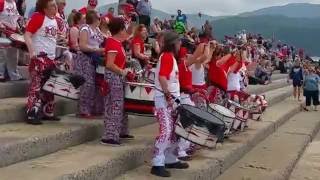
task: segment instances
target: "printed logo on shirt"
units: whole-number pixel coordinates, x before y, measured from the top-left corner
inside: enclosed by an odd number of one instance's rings
[[[54,37],[55,38],[57,34],[57,28],[56,30],[55,26],[46,26],[45,29],[45,36],[48,37]]]

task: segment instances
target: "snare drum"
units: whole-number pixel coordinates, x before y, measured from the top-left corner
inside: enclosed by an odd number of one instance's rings
[[[235,113],[228,109],[223,106],[216,104],[209,104],[208,112],[209,112],[219,119],[223,121],[225,123],[227,130],[226,128],[225,135],[226,135],[230,134],[232,127],[234,121],[236,117]]]
[[[10,40],[6,38],[1,38],[0,36],[0,48],[7,48],[11,46],[12,41],[10,41]]]
[[[143,114],[153,114],[154,106],[154,95],[155,91],[154,89],[154,85],[150,84],[140,83],[130,82],[126,82],[125,89],[125,109],[127,112]]]
[[[48,92],[50,92],[56,95],[64,97],[70,99],[74,100],[78,100],[79,98],[80,91],[78,87],[77,90],[73,85],[70,80],[72,75],[66,73],[64,74],[51,74],[49,79],[46,82],[42,88],[44,90]]]
[[[13,45],[16,46],[24,46],[26,45],[25,42],[24,36],[19,34],[14,33],[10,35],[9,38],[9,39],[13,41]]]
[[[131,58],[131,59],[127,61],[126,66],[127,68],[131,69],[134,73],[139,74],[141,74],[143,71],[142,67],[140,63],[137,59]]]
[[[181,105],[178,107],[179,117],[176,122],[175,133],[179,136],[192,142],[196,144],[210,148],[214,148],[217,142],[222,142],[224,137],[225,123],[221,120],[209,113],[198,108],[188,105]]]
[[[147,69],[145,72],[144,77],[145,81],[149,83],[154,84],[155,78],[155,68],[150,68],[152,69]]]
[[[237,130],[240,128],[240,129],[242,132],[247,124],[247,120],[249,119],[250,112],[250,109],[245,107],[234,101],[230,100],[228,100],[227,103],[227,108],[228,108],[233,112],[235,113],[236,117],[234,121],[232,129]]]

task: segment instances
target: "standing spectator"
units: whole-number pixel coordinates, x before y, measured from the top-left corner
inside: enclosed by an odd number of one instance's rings
[[[98,0],[88,0],[88,5],[87,6],[80,9],[79,12],[83,14],[84,15],[88,14],[87,13],[87,11],[91,10],[95,10],[95,8],[96,8],[98,4]]]
[[[176,18],[177,23],[178,22],[181,22],[185,24],[186,27],[187,25],[187,17],[184,13],[183,15],[181,10],[178,10],[177,12],[178,14]]]
[[[314,111],[317,111],[317,107],[319,104],[319,86],[320,80],[319,76],[315,73],[315,71],[314,67],[310,67],[306,73],[305,77],[304,86],[304,95],[306,98],[306,107],[304,108],[306,111],[310,111],[311,101],[314,106]]]
[[[150,31],[151,35],[153,35],[158,33],[162,31],[159,19],[157,17],[155,18],[154,19],[153,24],[151,26],[151,30]]]
[[[175,18],[175,16],[173,15],[171,15],[171,20],[170,18],[169,23],[172,30],[174,26],[176,21]]]
[[[152,6],[150,1],[148,0],[143,0],[139,1],[137,5],[136,10],[139,16],[139,23],[142,24],[143,24],[149,29],[151,21],[151,16],[150,18],[151,14]]]
[[[205,35],[206,33],[206,37],[207,36],[211,39],[213,39],[212,33],[213,29],[209,21],[207,19],[205,23],[202,28],[202,29],[204,33]]]
[[[298,97],[298,100],[301,101],[300,97],[301,93],[301,88],[303,84],[303,70],[301,66],[300,61],[297,60],[295,63],[295,64],[291,69],[289,74],[289,78],[293,81],[293,95],[295,99]]]

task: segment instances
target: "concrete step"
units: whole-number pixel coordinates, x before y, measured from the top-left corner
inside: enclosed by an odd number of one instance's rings
[[[29,70],[28,71],[28,66],[18,66],[17,68],[20,73],[21,74],[23,78],[28,79],[30,79]]]
[[[23,97],[27,95],[27,91],[29,82],[27,81],[10,81],[12,82],[7,82],[1,83],[0,81],[0,99],[4,98],[17,97]]]
[[[0,124],[8,123],[13,122],[24,121],[26,116],[25,109],[27,98],[23,97],[19,98],[10,98],[0,99]],[[64,98],[56,97],[56,106],[55,110],[57,115],[62,115],[75,113],[77,109],[77,102],[72,100],[68,100]]]
[[[122,147],[105,147],[99,144],[99,142],[95,141],[68,148],[42,157],[15,164],[0,169],[0,173],[3,180],[16,179],[22,179],[26,180],[30,179],[65,179],[63,180],[72,179],[112,179],[121,174],[140,165],[145,163],[145,160],[150,160],[154,138],[157,132],[158,127],[157,123],[152,125],[146,126],[133,130],[132,134],[136,136],[136,139],[132,141],[126,141]],[[260,137],[252,137],[250,141],[243,145],[243,148],[248,148],[247,145],[253,141],[257,143],[261,137],[263,137],[266,132],[273,131],[275,127],[275,123],[267,122],[252,122],[251,128],[246,132],[243,133],[243,138],[251,134],[252,136],[252,131],[258,127],[262,128],[264,132],[256,133]],[[274,117],[280,121],[283,121],[295,111],[295,107],[291,106],[287,106],[285,112],[279,113],[273,113],[278,111],[279,105],[275,105],[275,107],[271,107],[263,117],[266,118]],[[271,103],[276,101],[272,99],[283,99],[287,97],[281,88],[270,92],[266,93],[267,97]],[[223,147],[229,148],[233,143],[226,142]],[[281,103],[282,106],[289,101],[286,101]],[[236,143],[236,147],[240,147],[240,143]],[[20,170],[16,173],[12,173],[18,169]],[[291,89],[287,87],[287,92]],[[144,172],[144,174],[148,174],[148,172]],[[279,90],[279,93],[274,92]]]
[[[273,134],[256,146],[248,153],[223,174],[216,180],[237,180],[241,179],[260,180],[284,180],[288,179],[290,174],[299,158],[308,144],[320,129],[320,119],[319,117],[320,113],[316,112],[301,112],[293,117]],[[298,180],[307,179],[305,178],[301,178]],[[319,178],[319,170],[318,172],[318,180]]]
[[[268,91],[284,87],[291,85],[289,84],[288,84],[286,79],[280,79],[273,81],[271,84],[267,85],[250,85],[248,89],[248,92],[256,94],[262,94]]]
[[[272,78],[273,81],[281,79],[286,79],[288,76],[288,74],[274,74],[273,73]]]
[[[186,170],[170,170],[172,175],[172,179],[186,180],[187,179],[194,180],[192,179],[203,180],[214,179],[219,176],[242,157],[261,141],[265,139],[269,135],[276,131],[279,126],[299,111],[299,105],[295,104],[291,98],[280,102],[280,103],[273,106],[268,109],[263,116],[264,121],[260,122],[252,121],[249,125],[249,129],[241,133],[226,140],[226,142],[215,150],[206,150],[206,149],[199,151],[189,163],[190,167]],[[162,179],[152,175],[149,173],[151,166],[148,161],[141,166],[126,173],[116,178],[116,180],[133,180],[137,179],[152,180]],[[282,112],[278,110],[282,108]]]
[[[73,115],[68,115],[63,117],[62,122],[46,122],[44,125],[38,126],[27,125],[23,123],[17,123],[5,124],[0,126],[0,168],[11,164],[45,155],[72,146],[78,145],[85,142],[93,140],[101,136],[103,128],[103,121],[98,119],[94,120],[86,120],[78,119]],[[135,128],[155,122],[152,118],[130,116],[130,129]]]
[[[318,133],[311,143],[308,146],[296,165],[289,179],[292,180],[319,180],[320,174],[320,157],[320,132],[318,132]]]

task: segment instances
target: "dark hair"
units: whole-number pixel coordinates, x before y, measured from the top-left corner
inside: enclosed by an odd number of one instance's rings
[[[179,35],[177,33],[173,32],[168,31],[170,32],[165,32],[164,35],[164,43],[163,47],[162,52],[169,52],[173,53],[177,60],[178,58],[179,60],[178,55],[178,51],[180,50],[176,49],[175,43],[179,40],[180,40]]]
[[[117,34],[123,30],[125,30],[126,29],[124,20],[122,19],[124,18],[116,17],[114,18],[112,18],[108,25],[110,33],[113,35]]]
[[[86,23],[88,24],[92,24],[97,20],[99,20],[98,12],[94,10],[89,10],[86,14]]]
[[[24,0],[17,0],[16,3],[17,9],[20,15],[23,16],[25,15],[25,9],[22,8],[23,1],[24,2],[26,1]]]
[[[44,13],[44,9],[46,9],[48,5],[49,1],[50,2],[55,0],[37,0],[36,5],[36,12]]]
[[[80,20],[81,20],[83,16],[82,13],[78,12],[74,13],[76,14],[73,14],[72,20],[73,18],[73,25],[78,25]]]

